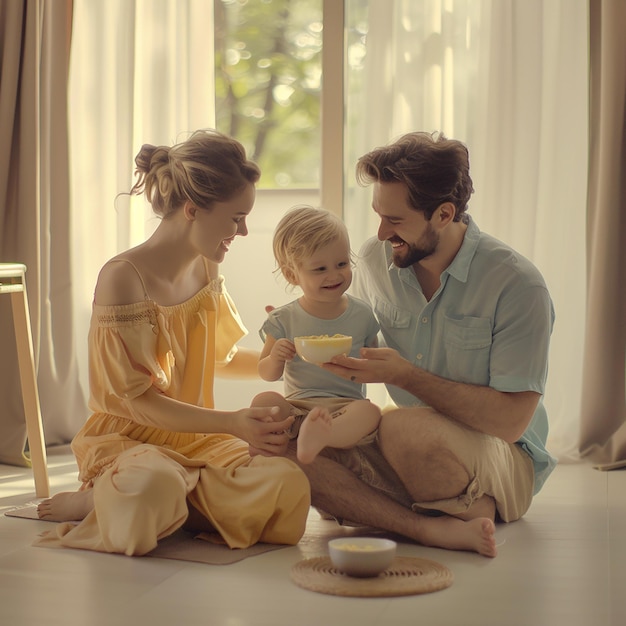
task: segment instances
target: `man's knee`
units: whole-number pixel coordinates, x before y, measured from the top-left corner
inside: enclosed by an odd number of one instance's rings
[[[472,479],[469,469],[463,464],[451,438],[446,435],[446,418],[429,409],[416,408],[399,410],[384,414],[379,431],[380,448],[383,455],[400,479],[415,501],[426,501],[452,497],[462,493]]]
[[[384,456],[389,459],[404,453],[413,455],[418,454],[427,454],[429,450],[435,448],[441,443],[440,426],[437,421],[442,417],[437,413],[428,408],[417,407],[413,408],[397,409],[383,414],[379,427],[379,442],[381,450]]]

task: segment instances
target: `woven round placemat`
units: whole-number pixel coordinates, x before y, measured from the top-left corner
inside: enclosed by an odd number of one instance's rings
[[[443,589],[451,585],[453,581],[453,574],[445,565],[427,559],[407,557],[396,557],[389,568],[377,577],[367,578],[356,578],[345,575],[334,567],[329,557],[315,557],[298,562],[291,568],[291,578],[298,586],[316,592],[340,596],[371,597],[398,596],[428,593]]]

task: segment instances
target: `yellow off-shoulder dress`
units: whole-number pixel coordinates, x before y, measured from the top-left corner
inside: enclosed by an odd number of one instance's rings
[[[143,555],[153,549],[161,539],[183,526],[188,514],[188,501],[209,520],[230,548],[245,548],[257,542],[295,544],[302,537],[310,504],[309,483],[300,468],[284,457],[249,456],[247,443],[229,434],[195,434],[165,430],[152,423],[149,415],[137,415],[131,402],[153,386],[160,392],[185,403],[213,408],[213,386],[216,364],[229,362],[236,350],[236,342],[247,333],[220,276],[183,304],[162,307],[150,300],[125,306],[93,306],[89,337],[90,409],[94,412],[72,442],[83,489],[93,488],[94,508],[81,523],[62,523],[36,541],[37,545],[75,548]]]

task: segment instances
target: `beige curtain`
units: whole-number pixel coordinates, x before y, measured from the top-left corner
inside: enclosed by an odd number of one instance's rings
[[[186,139],[193,130],[215,126],[215,95],[213,61],[213,0],[74,0],[72,44],[69,87],[71,177],[70,202],[72,207],[73,257],[82,261],[72,266],[72,281],[75,286],[74,329],[82,387],[87,393],[87,340],[93,293],[99,269],[112,256],[145,240],[159,224],[150,207],[142,197],[117,196],[132,188],[135,155],[143,143],[168,145]]]
[[[584,360],[584,372],[579,449],[582,456],[606,468],[626,465],[626,234],[626,40],[624,36],[626,21],[626,3],[622,0],[590,0],[590,30],[591,78],[590,101],[590,156],[587,235],[588,247],[588,297]]]
[[[70,0],[0,0],[0,261],[24,263],[27,267],[27,282],[44,430],[47,445],[68,442],[85,416],[85,402],[78,382],[72,340],[72,288],[70,278],[69,186],[67,128],[67,78],[72,5]],[[0,343],[3,347],[0,370],[0,462],[18,464],[27,463],[24,453],[26,439],[10,308],[7,302],[0,302]]]

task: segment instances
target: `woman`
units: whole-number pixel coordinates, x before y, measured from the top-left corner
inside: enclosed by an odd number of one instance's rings
[[[40,519],[55,521],[81,520],[79,524],[64,523],[38,541],[36,545],[63,546],[134,555],[149,553],[161,539],[182,526],[198,530],[216,529],[231,548],[243,548],[259,542],[294,544],[302,537],[310,501],[308,481],[294,463],[282,457],[248,454],[248,444],[270,455],[285,449],[291,418],[273,422],[274,408],[258,407],[229,412],[213,410],[213,383],[215,374],[247,376],[256,374],[258,355],[235,347],[245,331],[217,268],[237,235],[247,235],[246,218],[253,207],[259,170],[238,142],[215,131],[199,131],[174,147],[144,145],[135,159],[138,179],[130,194],[144,194],[161,220],[153,235],[143,243],[111,259],[100,271],[95,291],[89,342],[91,417],[72,442],[83,487],[77,492],[58,494],[38,505]]]

